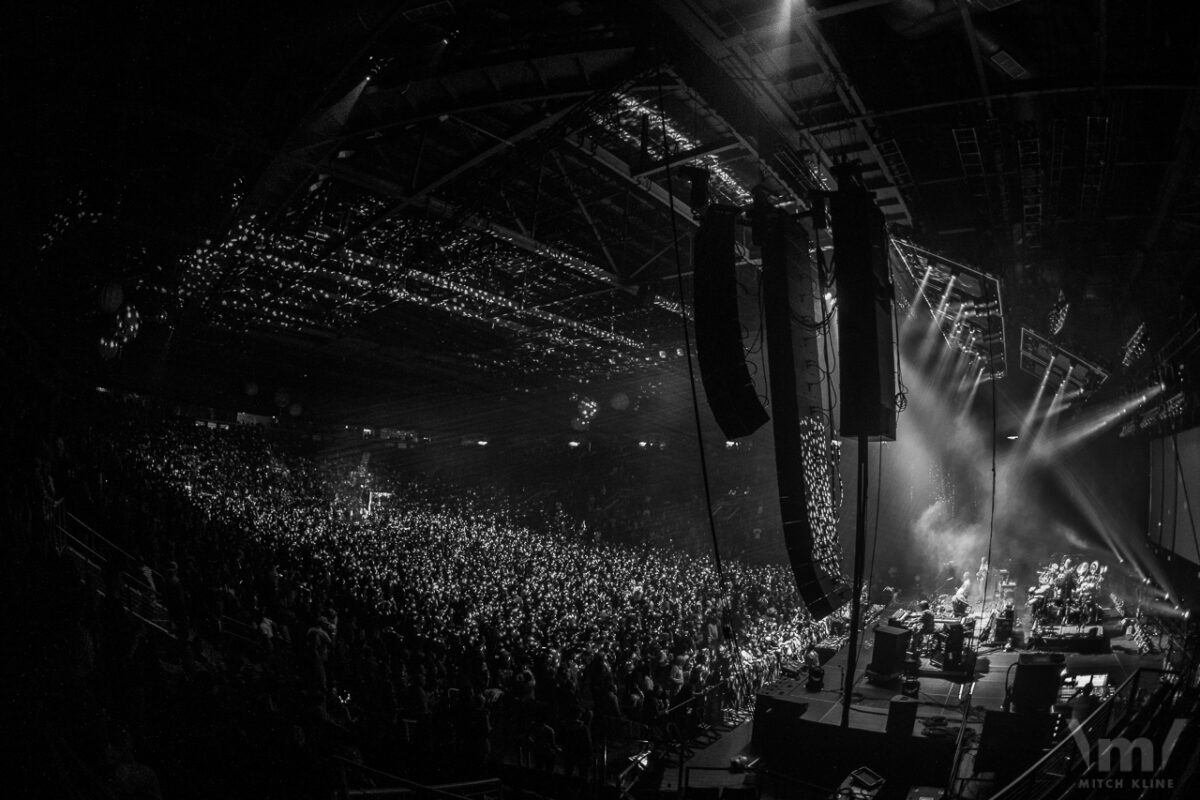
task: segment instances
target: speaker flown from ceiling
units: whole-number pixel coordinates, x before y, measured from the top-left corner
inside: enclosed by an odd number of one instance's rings
[[[805,377],[817,362],[816,337],[801,321],[811,312],[814,287],[808,271],[808,236],[795,218],[769,206],[756,206],[755,213],[763,260],[763,311],[767,345],[777,478],[784,542],[801,597],[814,619],[819,620],[839,610],[852,594],[841,573],[842,556],[836,528],[836,509],[825,515],[816,512],[820,507],[830,510],[833,501],[828,483],[829,462],[820,457],[827,437],[815,392],[820,384]]]
[[[695,240],[694,274],[696,347],[703,386],[712,414],[728,440],[750,435],[768,421],[769,417],[759,399],[746,363],[738,310],[734,255],[734,232],[738,209],[712,206],[705,213]]]
[[[813,373],[818,363],[815,335],[798,320],[811,314],[814,287],[807,271],[808,238],[796,218],[764,203],[756,203],[753,213],[755,240],[762,248],[762,312],[767,344],[769,388],[774,415],[773,434],[784,542],[801,597],[815,619],[822,619],[843,606],[851,594],[841,574],[841,551],[837,540],[836,517],[814,519],[809,508],[831,504],[828,452],[817,444],[827,443],[818,396],[814,395],[820,379]],[[734,231],[741,209],[710,205],[697,235],[695,265],[697,350],[708,403],[723,432],[730,439],[751,434],[768,421],[746,364],[737,305],[737,285],[734,272]]]
[[[836,172],[839,190],[831,195],[835,268],[838,303],[838,327],[840,347],[841,435],[850,438],[864,436],[894,441],[896,434],[896,389],[892,308],[893,296],[888,257],[888,239],[883,217],[871,193],[862,186],[857,165],[841,165]]]

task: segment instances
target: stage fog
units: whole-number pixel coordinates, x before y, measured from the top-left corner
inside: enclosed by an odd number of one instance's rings
[[[1066,553],[1116,566],[1140,551],[1145,525],[1144,456],[1132,442],[1118,440],[1111,429],[1141,397],[1070,407],[1057,387],[1019,373],[1011,353],[1008,376],[996,384],[978,380],[979,370],[947,347],[925,317],[906,318],[901,337],[901,364],[905,407],[899,417],[896,441],[869,444],[868,511],[866,518],[867,570],[873,570],[875,583],[898,582],[907,594],[952,592],[964,570],[974,575],[989,552],[993,569],[1007,569],[1018,585],[1029,585],[1038,566]],[[845,489],[840,530],[848,565],[853,551],[857,445],[849,440],[844,445],[841,472]]]

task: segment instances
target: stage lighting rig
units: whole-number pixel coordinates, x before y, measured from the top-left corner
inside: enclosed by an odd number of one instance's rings
[[[1178,326],[1168,341],[1155,353],[1151,362],[1155,366],[1142,376],[1143,382],[1150,388],[1157,389],[1151,402],[1142,409],[1137,419],[1138,430],[1163,433],[1187,427],[1194,422],[1199,404],[1192,376],[1200,349],[1200,315],[1193,314]],[[1146,338],[1135,333],[1130,342],[1137,340],[1139,351],[1144,351]]]
[[[903,290],[897,292],[912,297],[912,306],[923,300],[949,346],[965,353],[982,368],[982,380],[994,380],[1004,377],[1007,368],[1003,310],[1000,281],[994,276],[923,249],[899,238],[892,238],[890,251],[893,271]]]
[[[1068,405],[1076,398],[1088,396],[1110,377],[1108,372],[1099,366],[1062,348],[1028,328],[1022,327],[1021,336],[1020,366],[1023,371],[1040,379],[1049,371],[1051,378],[1066,384],[1067,390],[1063,396],[1063,402]]]
[[[1128,368],[1134,363],[1145,353],[1146,347],[1146,324],[1142,322],[1122,347],[1122,357],[1121,362],[1122,366]]]
[[[1137,421],[1138,429],[1145,431],[1157,425],[1161,431],[1168,431],[1178,428],[1187,407],[1187,397],[1183,391],[1177,391],[1168,395],[1161,396],[1164,398],[1141,414]],[[1121,435],[1125,435],[1123,430]]]
[[[1049,327],[1051,335],[1058,335],[1062,330],[1065,324],[1070,307],[1070,304],[1064,292],[1060,290],[1056,301],[1049,313],[1048,317]]]

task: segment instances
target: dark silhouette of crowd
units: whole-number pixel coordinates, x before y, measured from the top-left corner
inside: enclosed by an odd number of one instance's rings
[[[122,779],[153,797],[158,781],[264,796],[321,794],[343,773],[329,767],[334,756],[428,782],[494,774],[505,764],[569,775],[584,789],[603,778],[602,744],[621,738],[662,738],[744,704],[781,664],[824,634],[801,605],[789,570],[726,561],[721,576],[712,561],[664,548],[591,542],[568,526],[533,529],[513,520],[512,505],[427,478],[388,476],[389,498],[366,513],[356,493],[344,491],[346,460],[324,462],[274,431],[235,424],[224,430],[126,402],[107,402],[41,442],[9,510],[27,506],[26,546],[42,554],[54,579],[41,587],[56,595],[54,647],[75,716],[87,713],[89,741],[67,743],[91,753],[91,767],[114,787]],[[77,540],[91,527],[95,554],[80,558]]]

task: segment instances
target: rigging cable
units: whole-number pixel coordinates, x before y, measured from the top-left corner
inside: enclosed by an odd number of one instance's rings
[[[982,602],[986,602],[988,587],[992,572],[992,556],[995,522],[997,477],[997,451],[996,446],[997,424],[997,390],[995,374],[992,375],[990,404],[991,424],[991,492],[989,518],[987,557],[987,572],[983,575]],[[971,709],[971,703],[976,683],[969,680],[967,692],[963,698],[963,720],[956,745],[951,771],[947,781],[947,787],[954,787],[961,765],[968,719]],[[993,304],[989,300],[987,316],[988,342],[992,340],[992,326]],[[999,308],[998,297],[994,307]],[[986,300],[990,292],[984,296]]]
[[[836,367],[830,352],[829,340],[831,335],[833,310],[827,307],[827,303],[825,295],[830,284],[823,253],[821,248],[819,230],[814,226],[814,234],[816,258],[818,270],[818,292],[823,320],[822,324],[826,326],[822,336],[822,348],[825,361],[825,366],[819,370],[825,375],[827,400],[829,408],[828,413],[831,433],[837,428],[834,417],[836,400],[833,385],[833,375]]]
[[[881,502],[883,441],[881,437],[879,443],[877,461],[877,476],[875,488],[876,493],[875,518],[872,540],[870,563],[868,570],[867,590],[868,594],[868,606],[870,606],[870,588],[873,584],[879,529]],[[865,645],[865,636],[859,641],[857,661],[861,660],[862,651]]]
[[[1192,514],[1192,510],[1184,468],[1180,460],[1177,433],[1173,428],[1171,436],[1178,484],[1183,488],[1184,500],[1184,507],[1187,509],[1193,544],[1194,552],[1200,552],[1200,544],[1197,540],[1197,533],[1195,521]],[[1178,526],[1179,515],[1176,510],[1174,520],[1171,551],[1178,553],[1176,546],[1176,533]],[[1176,499],[1176,509],[1179,503]]]
[[[663,139],[665,174],[670,210],[672,243],[676,272],[676,278],[680,307],[680,319],[685,345],[691,401],[699,453],[699,460],[704,490],[705,507],[712,544],[714,558],[722,593],[727,600],[731,599],[722,564],[713,510],[709,475],[701,422],[701,418],[692,353],[691,338],[685,304],[685,292],[676,213],[674,209],[675,201],[666,122],[665,99],[662,71],[658,71],[658,87],[659,113]]]

